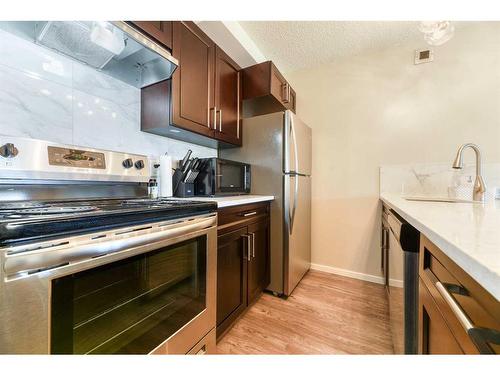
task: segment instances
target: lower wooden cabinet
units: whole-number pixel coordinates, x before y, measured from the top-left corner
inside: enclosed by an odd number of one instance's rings
[[[270,226],[268,220],[263,220],[248,226],[248,232],[250,236],[251,244],[251,251],[249,251],[248,268],[248,281],[247,296],[248,304],[250,304],[257,299],[257,298],[269,283],[269,250]]]
[[[247,252],[248,254],[246,237],[247,233],[246,227],[218,236],[217,277],[217,329],[218,333],[225,330],[246,308],[247,304]]]
[[[435,303],[423,282],[420,279],[419,286],[419,324],[420,328],[419,337],[419,354],[463,354],[462,350]]]
[[[436,246],[422,235],[420,241],[419,268],[419,354],[500,354],[500,303]]]
[[[270,240],[269,203],[258,203],[247,205],[237,206],[219,210],[217,273],[217,339],[220,339],[236,320],[260,295],[269,282],[270,272],[269,264]]]

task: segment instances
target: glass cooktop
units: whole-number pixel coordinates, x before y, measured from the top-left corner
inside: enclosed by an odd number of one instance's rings
[[[131,199],[88,200],[80,201],[34,201],[0,202],[0,245],[10,242],[32,240],[50,237],[135,225],[150,222],[168,220],[184,217],[193,216],[216,211],[217,207],[216,203],[162,198],[156,199],[138,198]]]

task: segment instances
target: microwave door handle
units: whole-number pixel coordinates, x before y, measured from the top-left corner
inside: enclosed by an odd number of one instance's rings
[[[244,176],[243,179],[243,190],[246,192],[250,193],[250,181],[248,181],[249,174],[249,166],[247,165],[245,165],[243,171]]]

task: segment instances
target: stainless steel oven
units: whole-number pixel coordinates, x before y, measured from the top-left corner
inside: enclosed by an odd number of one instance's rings
[[[145,225],[5,248],[1,250],[0,319],[0,353],[74,353],[78,354],[123,353],[186,353],[215,326],[216,240],[216,214],[180,220]]]

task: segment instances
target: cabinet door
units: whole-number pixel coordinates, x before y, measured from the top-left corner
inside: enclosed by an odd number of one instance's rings
[[[286,108],[290,101],[289,96],[290,96],[289,85],[285,79],[273,64],[271,64],[270,90],[272,95]]]
[[[214,125],[213,116],[215,116],[214,105],[214,60],[215,44],[192,22],[173,22],[173,42],[172,55],[179,60],[179,66],[174,73],[172,79],[172,121],[176,126],[207,136],[214,137],[214,131],[212,127]]]
[[[268,219],[248,226],[248,231],[251,241],[251,245],[250,260],[248,264],[248,304],[252,303],[260,294],[269,283],[269,238],[270,240],[269,233],[270,227]]]
[[[240,67],[223,51],[218,46],[216,49],[215,72],[215,106],[217,110],[217,121],[215,128],[215,138],[225,142],[240,146],[242,144],[241,137],[241,129],[240,106],[241,95],[240,82]]]
[[[132,23],[157,40],[166,46],[167,48],[172,49],[172,21],[133,21]]]
[[[419,354],[464,354],[461,348],[440,312],[435,301],[433,300],[424,283],[419,279],[419,336],[418,338]]]
[[[247,227],[218,236],[217,277],[217,336],[224,332],[246,307],[247,303],[247,261],[248,252]]]
[[[296,113],[296,93],[293,88],[290,87],[289,98],[289,102],[286,107],[292,111],[292,112]]]

